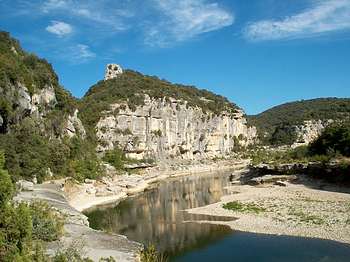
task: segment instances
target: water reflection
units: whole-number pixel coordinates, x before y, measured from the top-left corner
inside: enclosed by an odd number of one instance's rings
[[[190,215],[181,210],[207,205],[219,201],[221,197],[225,192],[224,187],[228,185],[229,181],[228,175],[224,174],[210,174],[212,175],[191,176],[166,182],[162,182],[158,187],[120,203],[117,206],[95,210],[87,214],[92,228],[101,229],[126,235],[131,239],[147,244],[152,243],[156,245],[159,250],[174,254],[182,253],[189,249],[198,248],[223,238],[232,232],[228,227],[216,225],[192,223],[184,223],[184,221],[197,220],[217,220],[221,221],[228,220],[228,218]]]

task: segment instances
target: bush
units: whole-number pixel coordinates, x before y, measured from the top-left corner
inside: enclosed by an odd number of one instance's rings
[[[232,201],[234,202],[229,202],[225,204],[223,204],[223,208],[228,210],[240,212],[250,212],[258,214],[259,213],[266,211],[264,208],[260,207],[253,203],[242,203],[238,201]]]
[[[35,203],[29,205],[25,203],[20,203],[15,205],[12,201],[14,191],[14,187],[7,171],[3,169],[4,163],[4,154],[0,152],[0,261],[8,262],[17,261],[36,261],[40,262],[49,261],[47,256],[43,253],[42,240],[56,240],[62,231],[62,221],[58,217],[47,205]]]
[[[168,261],[168,260],[165,254],[158,253],[154,245],[149,245],[151,246],[146,247],[141,251],[140,256],[140,261],[143,262],[163,262]]]
[[[5,162],[5,158],[4,153],[0,151],[0,207],[5,206],[8,201],[12,199],[14,191],[14,187],[11,180],[10,176],[6,170],[4,170]]]
[[[124,163],[126,160],[126,158],[124,152],[119,148],[115,148],[115,149],[108,151],[107,151],[102,159],[107,162],[113,166],[118,170],[120,170],[124,168]]]
[[[60,214],[53,211],[46,203],[42,202],[35,202],[29,205],[31,213],[33,229],[32,234],[33,232],[33,238],[36,239],[46,241],[53,241],[59,239],[63,232],[63,226],[64,222],[63,218]]]
[[[337,153],[346,156],[350,157],[350,122],[348,121],[340,124],[335,124],[328,127],[323,131],[320,137],[313,142],[310,146],[310,152],[315,155],[326,155],[333,156]]]
[[[273,145],[291,145],[296,141],[297,137],[295,130],[291,127],[286,124],[282,124],[282,125],[276,128],[272,135],[270,139],[270,143]]]
[[[82,255],[83,243],[75,241],[75,242],[72,243],[68,248],[60,250],[57,252],[56,253],[52,260],[52,262],[92,262],[92,260],[91,259],[82,257]]]

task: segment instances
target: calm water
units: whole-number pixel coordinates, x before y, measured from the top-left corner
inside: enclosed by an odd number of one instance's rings
[[[243,232],[234,232],[234,233],[218,241],[199,250],[193,250],[182,255],[172,258],[171,261],[183,262],[194,261],[208,262],[214,261],[221,262],[219,261],[260,262],[319,262],[350,262],[350,246],[339,244],[335,242],[323,240],[302,238],[281,236],[273,236],[258,234],[254,234]]]
[[[195,220],[227,220],[232,218],[191,215],[182,210],[202,206],[217,202],[226,192],[224,188],[229,184],[229,178],[227,174],[210,174],[212,175],[191,176],[160,183],[158,186],[139,195],[121,202],[117,205],[97,209],[87,213],[92,228],[105,230],[125,235],[130,239],[146,244],[154,243],[160,251],[166,252],[170,255],[171,261],[300,261],[350,261],[350,246],[335,243],[335,242],[310,239],[286,237],[270,236],[240,232],[233,232],[229,227],[202,223],[189,222]]]

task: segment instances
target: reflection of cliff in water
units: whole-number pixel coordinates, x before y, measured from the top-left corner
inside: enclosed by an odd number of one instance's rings
[[[124,201],[115,207],[96,210],[88,214],[90,223],[93,228],[101,229],[126,235],[131,239],[141,242],[145,244],[154,243],[161,250],[173,253],[177,253],[189,248],[195,248],[223,237],[232,232],[229,228],[224,226],[194,223],[184,223],[193,217],[180,210],[207,205],[219,201],[224,192],[224,188],[228,183],[228,176],[221,174],[212,175],[192,176],[161,183],[158,188],[153,189],[133,198]],[[205,217],[205,220],[216,220],[215,218]]]

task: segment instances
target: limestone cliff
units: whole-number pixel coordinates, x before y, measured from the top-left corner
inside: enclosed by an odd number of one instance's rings
[[[78,118],[76,109],[74,109],[74,98],[59,85],[57,76],[48,62],[24,51],[16,40],[10,37],[8,33],[4,32],[0,32],[0,47],[1,51],[0,62],[0,133],[5,133],[10,131],[11,127],[21,123],[22,120],[28,117],[41,124],[41,128],[45,130],[45,122],[52,119],[52,111],[61,111],[55,115],[58,115],[60,119],[58,124],[58,118],[55,119],[55,125],[57,126],[62,124],[63,128],[57,135],[64,136],[66,133],[70,138],[74,134],[79,134],[84,136],[85,132],[84,128]]]
[[[177,158],[188,159],[222,157],[229,154],[239,146],[246,146],[254,142],[256,135],[256,129],[248,126],[242,110],[235,107],[222,108],[214,113],[210,110],[204,111],[203,107],[189,102],[181,98],[181,94],[177,97],[167,96],[153,97],[146,84],[143,84],[143,94],[138,93],[138,104],[130,103],[130,99],[111,101],[106,110],[102,111],[94,127],[98,142],[97,151],[101,153],[116,147],[122,148],[129,158],[144,159],[150,158],[159,159]],[[120,74],[111,88],[111,93],[118,88],[119,81],[124,81]],[[214,98],[196,97],[201,102],[211,103]],[[177,88],[174,84],[171,91],[178,92]],[[160,86],[158,92],[165,93]],[[160,79],[153,84],[161,84]],[[143,82],[147,83],[147,77]],[[129,88],[135,88],[131,84]]]
[[[296,135],[296,140],[292,147],[294,147],[302,145],[308,145],[319,137],[324,129],[329,125],[335,122],[331,119],[328,120],[314,120],[304,121],[303,124],[297,125],[294,126],[295,131]]]

